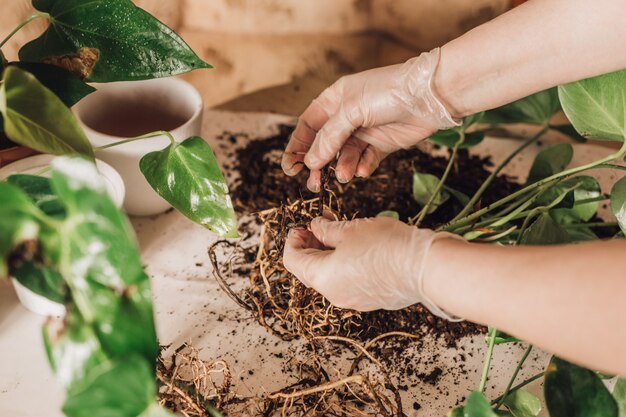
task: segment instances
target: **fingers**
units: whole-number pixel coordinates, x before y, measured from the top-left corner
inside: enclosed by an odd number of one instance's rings
[[[356,221],[332,221],[323,217],[318,217],[311,222],[311,231],[316,239],[328,248],[335,248],[341,244],[347,231],[351,228]]]
[[[285,243],[283,258],[283,263],[286,269],[294,275],[307,286],[311,285],[315,278],[316,271],[320,270],[319,265],[330,252],[325,250],[323,245],[311,232],[301,229],[291,229]]]
[[[363,121],[362,113],[358,107],[343,104],[329,119],[319,131],[308,153],[306,154],[304,162],[311,169],[320,169],[326,165],[334,159],[355,130],[359,128]]]
[[[363,152],[359,161],[355,174],[357,177],[366,178],[372,175],[381,162],[388,154],[370,145]]]
[[[314,100],[299,118],[296,127],[289,140],[282,158],[281,164],[282,168],[287,175],[293,176],[300,172],[304,165],[304,156],[309,150],[315,138],[317,133],[327,121],[329,117],[320,101]]]
[[[355,175],[363,150],[367,148],[368,144],[352,136],[348,140],[341,150],[335,170],[335,176],[340,183],[346,183],[352,180]]]

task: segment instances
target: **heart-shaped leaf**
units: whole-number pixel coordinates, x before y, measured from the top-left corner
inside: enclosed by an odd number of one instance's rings
[[[62,277],[59,273],[52,269],[38,266],[31,262],[26,262],[12,271],[12,276],[22,285],[31,291],[47,299],[60,304],[64,303],[67,289]]]
[[[40,210],[49,216],[62,219],[65,215],[65,209],[58,197],[53,191],[50,179],[48,178],[35,175],[19,174],[15,174],[7,177],[7,182],[14,185],[22,190]]]
[[[557,357],[552,357],[545,374],[544,393],[547,407],[551,417],[618,417],[618,408],[616,402],[598,376],[592,371],[574,365]]]
[[[435,191],[440,179],[433,175],[429,174],[414,172],[413,177],[413,185],[412,189],[413,193],[413,197],[418,204],[425,206]],[[441,189],[434,198],[430,206],[427,214],[430,214],[437,210],[437,208],[447,201],[450,197],[450,195],[445,189]]]
[[[31,74],[17,67],[9,66],[4,73],[4,82],[0,88],[0,112],[4,117],[4,125],[5,133],[12,141],[44,153],[49,153],[58,155],[71,154],[79,154],[94,159],[93,150],[80,126],[71,112],[56,95],[45,87]]]
[[[156,391],[156,385],[151,365],[143,357],[136,355],[129,356],[101,365],[100,369],[94,369],[88,380],[73,386],[63,406],[63,412],[69,417],[127,417],[140,416],[145,412],[155,403]]]
[[[436,132],[429,138],[433,143],[450,148],[454,147],[459,140],[460,134],[457,130],[453,129]],[[475,131],[477,132],[466,133],[463,143],[459,145],[459,149],[464,149],[472,147],[482,142],[485,137],[485,133],[481,131]]]
[[[58,231],[62,251],[57,258],[58,269],[69,283],[72,297],[85,321],[93,324],[100,340],[107,352],[120,356],[131,352],[140,353],[152,363],[155,359],[158,351],[154,326],[151,295],[149,280],[143,269],[139,252],[132,229],[127,219],[118,209],[108,195],[103,181],[94,164],[81,158],[62,157],[53,160],[51,177],[53,189],[63,203],[67,214]]]
[[[533,183],[550,176],[563,171],[571,161],[573,156],[573,147],[569,144],[558,144],[542,151],[537,155],[530,170],[527,182],[529,184]]]
[[[528,228],[524,233],[521,243],[527,245],[550,245],[568,243],[570,240],[569,234],[546,212],[541,214]]]
[[[481,122],[494,124],[513,123],[525,123],[541,125],[547,125],[554,114],[560,110],[560,106],[558,94],[556,88],[552,88],[521,99],[496,109],[486,112]]]
[[[211,68],[208,64],[202,61],[174,31],[128,0],[32,0],[35,9],[50,14],[50,26],[42,36],[24,46],[20,52],[20,60],[28,62],[43,62],[59,66],[87,80],[95,82],[104,82],[148,79],[179,74],[200,68]]]
[[[611,209],[616,218],[621,229],[626,234],[626,176],[618,181],[614,184],[611,193]]]
[[[624,141],[626,134],[626,69],[611,73],[567,84],[558,87],[559,95],[564,112],[575,128],[583,136],[603,140]]]
[[[77,103],[83,98],[95,91],[95,88],[85,83],[77,76],[63,69],[53,65],[38,63],[15,62],[10,64],[30,73],[35,76],[40,83],[54,93],[67,107],[71,107]]]
[[[491,406],[489,402],[485,397],[483,393],[475,391],[469,395],[465,405],[463,409],[463,417],[497,417],[497,415]]]
[[[622,378],[618,378],[613,391],[613,396],[618,406],[619,412],[619,417],[626,417],[626,379]]]
[[[540,400],[535,396],[524,390],[516,390],[509,394],[504,400],[504,404],[509,410],[513,417],[536,417],[540,412],[542,408]]]
[[[192,137],[179,144],[172,144],[163,150],[145,155],[140,162],[140,169],[154,190],[184,215],[193,221],[224,237],[238,237],[235,211],[234,213],[227,185],[216,158],[211,148],[202,138]]]
[[[573,191],[570,192],[564,201],[565,205],[561,204],[555,208],[551,210],[552,217],[560,224],[568,224],[584,222],[590,221],[597,212],[600,203],[596,201],[582,203],[583,201],[601,197],[601,191],[600,186],[595,178],[588,176],[578,176],[558,183],[555,187],[565,190],[569,188],[576,187]]]

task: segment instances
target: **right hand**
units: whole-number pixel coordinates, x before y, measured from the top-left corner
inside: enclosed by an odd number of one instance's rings
[[[433,93],[432,79],[439,61],[439,49],[430,52],[425,53],[402,64],[379,68],[344,77],[325,90],[302,114],[286,148],[282,161],[282,167],[286,174],[292,176],[300,172],[304,163],[311,171],[307,185],[311,191],[318,192],[320,187],[320,169],[338,157],[335,174],[338,180],[344,183],[350,181],[354,176],[367,177],[377,168],[381,160],[391,153],[403,148],[409,148],[438,130],[459,125]]]

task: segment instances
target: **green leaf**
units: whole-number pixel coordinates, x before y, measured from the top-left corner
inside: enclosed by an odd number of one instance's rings
[[[576,186],[574,190],[570,192],[564,201],[565,205],[562,204],[551,210],[552,217],[560,224],[568,224],[586,222],[592,219],[597,212],[599,205],[598,201],[591,202],[580,204],[582,201],[596,198],[601,196],[601,189],[596,179],[589,176],[579,176],[561,182],[554,186],[562,190]]]
[[[16,249],[20,245],[28,241],[36,241],[41,227],[37,219],[36,213],[36,209],[33,204],[29,199],[19,188],[5,182],[0,182],[0,278],[7,277],[9,273],[8,268],[8,258]]]
[[[559,132],[568,136],[575,141],[579,143],[585,143],[586,139],[577,132],[573,125],[569,124],[564,124],[562,125],[550,125],[550,128],[559,131]]]
[[[27,44],[20,51],[20,60],[28,62],[43,62],[61,66],[90,81],[103,82],[150,79],[184,73],[195,69],[212,67],[200,59],[178,35],[165,25],[143,10],[137,7],[129,0],[33,0],[33,4],[36,9],[50,14],[50,26],[41,37]]]
[[[460,138],[460,133],[454,129],[438,131],[429,138],[432,142],[445,147],[453,148]],[[477,132],[466,133],[464,141],[459,147],[459,149],[465,149],[476,145],[483,141],[485,133],[481,131],[475,131]]]
[[[589,137],[604,140],[623,141],[626,136],[626,69],[611,73],[559,86],[559,97],[566,115],[578,132],[584,137]]]
[[[516,390],[511,393],[505,398],[504,403],[514,417],[536,417],[542,409],[540,399],[524,390]]]
[[[78,312],[70,308],[66,318],[53,321],[47,321],[43,330],[44,342],[51,366],[59,382],[67,389],[72,389],[77,385],[81,386],[88,382],[91,373],[100,366],[108,362],[108,357],[102,348],[101,344],[92,328],[85,322]]]
[[[524,233],[522,238],[521,243],[527,245],[550,245],[567,243],[570,241],[569,234],[556,222],[552,218],[549,213],[544,212],[532,223]]]
[[[618,406],[619,413],[619,417],[626,417],[626,379],[622,378],[618,378],[613,391],[613,396]]]
[[[385,210],[386,211],[382,211],[375,216],[377,217],[387,217],[399,220],[399,213],[395,211]]]
[[[35,76],[39,82],[55,94],[67,107],[71,107],[77,103],[83,98],[97,90],[95,88],[85,83],[77,76],[59,67],[47,64],[37,63],[16,62],[10,64],[30,73]]]
[[[598,376],[592,371],[576,366],[557,357],[553,357],[546,371],[544,389],[546,404],[551,417],[617,417],[618,413],[617,404]]]
[[[560,106],[558,94],[556,88],[552,88],[521,99],[496,109],[486,112],[481,122],[495,124],[518,123],[525,123],[541,125],[547,125],[553,115],[560,110]]]
[[[65,215],[65,209],[58,197],[53,191],[49,178],[34,175],[20,174],[15,174],[8,177],[7,182],[21,189],[41,211],[49,216],[62,219]]]
[[[57,255],[58,270],[68,281],[72,297],[85,321],[93,324],[104,348],[111,354],[122,356],[133,352],[142,354],[150,363],[154,363],[158,350],[153,319],[151,294],[149,280],[143,269],[138,248],[128,219],[122,214],[109,197],[104,183],[93,163],[80,158],[61,157],[52,161],[52,188],[64,204],[67,214],[58,231],[60,251]],[[47,247],[52,246],[43,239]]]
[[[59,273],[49,268],[40,267],[31,262],[26,262],[12,271],[12,275],[18,282],[31,291],[54,302],[60,303],[64,303],[67,289],[62,277]]]
[[[470,201],[470,197],[465,194],[454,189],[444,184],[442,188],[450,194],[450,195],[456,199],[464,206]]]
[[[616,218],[619,225],[622,231],[626,234],[626,176],[618,181],[614,184],[611,193],[611,209]]]
[[[414,172],[413,177],[413,185],[412,189],[413,197],[418,204],[425,206],[435,191],[440,179],[433,175],[429,174]],[[450,197],[450,195],[445,189],[441,189],[434,198],[430,206],[427,214],[430,214],[437,210],[437,208],[447,201]]]
[[[124,358],[104,364],[99,368],[94,369],[85,381],[72,387],[63,406],[63,412],[69,417],[136,417],[147,411],[154,404],[156,395],[156,384],[151,365],[145,359],[138,355],[130,355]]]
[[[50,153],[58,155],[69,154],[80,154],[93,159],[93,150],[86,137],[72,113],[61,101],[57,96],[45,87],[32,75],[11,65],[4,73],[4,83],[0,89],[0,111],[4,117],[4,127],[6,134],[12,141],[44,153]]]
[[[590,241],[599,240],[598,236],[589,228],[580,226],[582,227],[570,227],[565,229],[569,236],[569,242],[573,243]]]
[[[573,156],[573,147],[569,144],[558,144],[542,151],[537,155],[530,170],[527,182],[529,184],[533,183],[550,176],[563,171],[571,161]]]
[[[463,412],[463,417],[497,417],[497,415],[491,406],[489,402],[485,397],[483,393],[475,391],[469,395],[465,406]]]
[[[228,187],[215,156],[209,145],[202,138],[192,137],[179,144],[172,144],[163,150],[147,154],[140,160],[140,169],[152,187],[156,192],[184,215],[193,221],[224,237],[238,237],[236,217],[228,191]]]

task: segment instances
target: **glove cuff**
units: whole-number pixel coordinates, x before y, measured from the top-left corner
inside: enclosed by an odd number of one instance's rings
[[[465,241],[461,236],[445,232],[434,233],[427,249],[424,252],[417,280],[417,285],[420,296],[422,297],[421,302],[430,312],[439,317],[452,322],[457,322],[464,321],[464,319],[459,317],[454,316],[448,313],[435,304],[426,294],[424,290],[424,280],[426,265],[426,261],[431,248],[435,241],[442,238],[450,238]]]
[[[436,96],[433,89],[433,79],[439,64],[440,56],[440,48],[436,48],[431,51],[420,55],[405,62],[399,69],[401,84],[397,97],[405,104],[407,108],[412,114],[429,123],[434,130],[447,129],[461,125],[462,120],[456,119],[452,116],[445,106]]]

